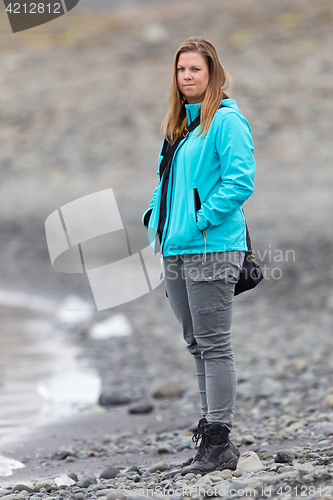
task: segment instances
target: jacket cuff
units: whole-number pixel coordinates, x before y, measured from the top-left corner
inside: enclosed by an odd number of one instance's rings
[[[150,217],[152,212],[152,210],[151,208],[147,210],[143,215],[142,219],[143,225],[147,228],[148,228],[149,222]]]
[[[197,226],[200,231],[202,231],[208,228],[209,224],[209,223],[206,219],[206,221],[203,219],[199,219],[197,223]]]

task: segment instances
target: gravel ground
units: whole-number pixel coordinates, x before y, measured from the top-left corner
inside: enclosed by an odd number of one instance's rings
[[[140,490],[146,496],[164,488],[176,497],[186,496],[190,485],[197,485],[191,496],[212,496],[208,489],[215,483],[230,498],[240,497],[239,489],[254,488],[258,497],[304,496],[310,497],[333,496],[333,432],[332,267],[326,263],[333,250],[331,222],[333,177],[331,139],[333,102],[332,5],[328,0],[251,1],[195,1],[151,4],[100,14],[73,12],[54,22],[50,34],[38,29],[11,37],[3,34],[1,47],[0,110],[1,287],[49,296],[60,302],[70,292],[92,301],[86,277],[58,274],[50,266],[43,227],[46,216],[62,205],[90,193],[113,187],[125,224],[137,225],[156,184],[156,159],[161,143],[160,126],[166,110],[165,99],[175,48],[186,37],[197,33],[212,40],[234,81],[232,94],[252,126],[257,161],[256,190],[245,208],[254,245],[268,278],[257,290],[236,298],[233,341],[238,371],[238,392],[233,439],[243,454],[252,451],[260,458],[263,470],[231,472],[207,478],[180,478],[177,471],[182,461],[193,455],[188,427],[200,417],[193,363],[181,338],[180,330],[161,287],[132,303],[94,315],[93,321],[99,321],[116,312],[124,312],[133,325],[133,337],[94,341],[87,334],[89,324],[69,330],[69,339],[82,347],[82,353],[100,372],[104,390],[115,389],[136,404],[146,397],[156,382],[181,383],[177,397],[149,398],[155,408],[145,416],[130,416],[127,405],[93,416],[84,414],[74,442],[70,432],[52,440],[50,427],[43,429],[44,451],[38,451],[38,437],[4,448],[2,452],[28,464],[32,491],[23,498],[98,498],[123,498],[114,490]],[[87,468],[97,477],[89,487],[37,483],[51,474],[51,479],[70,471],[78,474],[78,480]],[[98,479],[104,465],[118,466],[122,473],[113,479]],[[16,472],[0,493],[2,497],[14,491]],[[165,470],[155,473],[147,469],[163,460]],[[62,460],[56,460],[61,445],[71,452]]]

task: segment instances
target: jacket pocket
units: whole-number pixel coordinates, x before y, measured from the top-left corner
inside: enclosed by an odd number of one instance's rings
[[[151,208],[147,210],[143,215],[143,224],[147,229],[149,225],[149,223],[150,217],[152,213],[153,209]]]
[[[193,189],[194,197],[194,206],[195,210],[196,222],[198,222],[197,213],[201,207],[201,203],[199,195],[197,188],[195,188]]]

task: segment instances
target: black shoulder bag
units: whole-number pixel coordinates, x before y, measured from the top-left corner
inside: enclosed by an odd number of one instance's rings
[[[248,249],[246,252],[242,268],[240,274],[239,279],[236,285],[234,294],[237,295],[245,291],[255,288],[263,279],[263,275],[256,257],[255,253],[252,248],[248,227],[245,220],[246,228],[246,240]]]

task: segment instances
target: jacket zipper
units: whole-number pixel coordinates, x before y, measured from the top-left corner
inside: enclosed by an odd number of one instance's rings
[[[169,208],[168,219],[166,229],[164,239],[162,244],[161,242],[161,254],[163,255],[164,246],[166,239],[167,234],[169,229],[170,221],[170,214],[172,201],[173,189],[173,173],[172,169],[170,169],[171,181],[171,190],[170,197]],[[164,235],[161,235],[161,239],[163,236]],[[170,178],[169,181],[170,183]],[[167,193],[166,194],[167,196]]]
[[[169,215],[167,224],[164,239],[162,244],[161,242],[161,252],[163,252],[164,246],[168,232],[170,224],[170,216],[172,200],[173,190],[173,171],[171,167],[170,171],[171,179],[171,190],[169,206]],[[184,141],[180,143],[174,154],[172,161],[173,162],[176,155],[180,147],[184,145],[188,138],[189,134],[188,134],[184,137]]]

